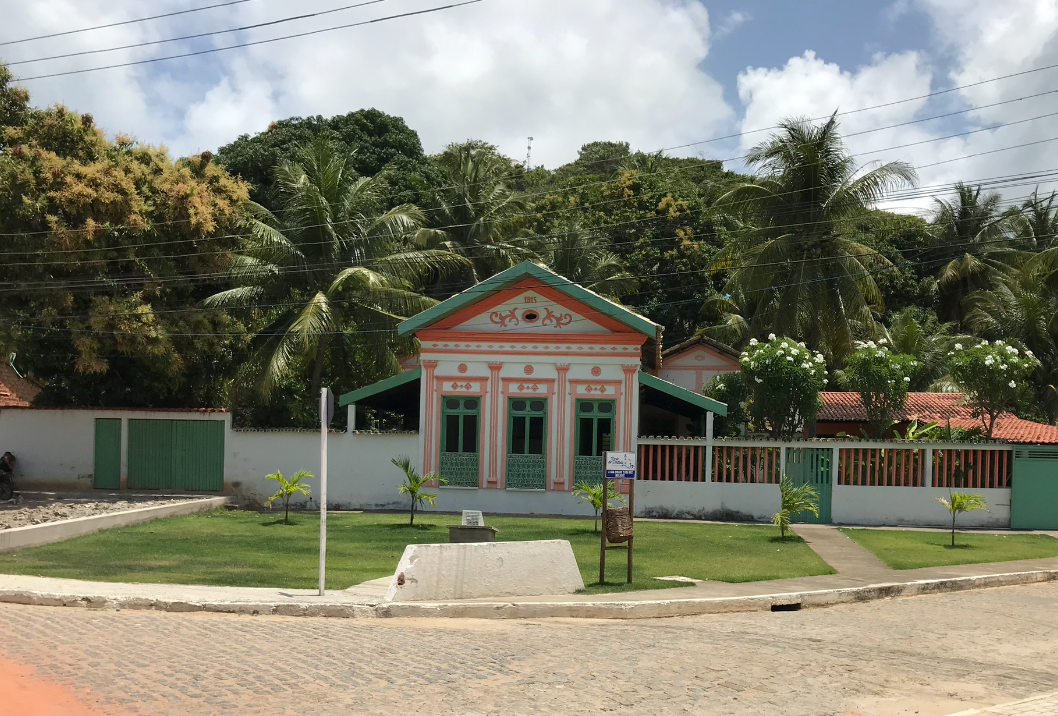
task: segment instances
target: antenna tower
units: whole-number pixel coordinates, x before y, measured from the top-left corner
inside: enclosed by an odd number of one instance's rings
[[[527,155],[525,163],[525,169],[527,172],[531,170],[531,157],[532,143],[534,138],[531,135],[528,139]]]

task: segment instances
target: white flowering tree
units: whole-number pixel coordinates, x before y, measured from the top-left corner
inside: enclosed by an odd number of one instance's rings
[[[986,341],[974,346],[964,348],[961,343],[956,343],[950,355],[949,373],[957,384],[967,393],[968,401],[974,416],[980,418],[988,439],[992,439],[995,420],[1000,414],[1014,411],[1023,400],[1029,385],[1029,378],[1040,364],[1030,350],[1022,351],[997,339],[992,345]]]
[[[875,436],[882,439],[906,405],[908,391],[918,363],[913,356],[894,353],[889,349],[887,340],[883,338],[878,341],[856,342],[857,349],[848,360],[843,375],[843,384],[851,391],[858,392]]]
[[[820,393],[827,384],[825,359],[820,353],[814,354],[802,343],[770,334],[766,343],[752,339],[740,359],[750,398],[747,404],[747,411],[757,429],[765,429],[773,438],[790,438],[801,425],[814,422],[821,403]]]

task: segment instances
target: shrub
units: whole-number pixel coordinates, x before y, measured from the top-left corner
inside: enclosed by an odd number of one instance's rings
[[[964,349],[961,343],[956,343],[952,352],[949,367],[951,376],[965,391],[974,416],[981,419],[987,438],[992,438],[996,417],[1005,412],[1013,412],[1024,399],[1029,387],[1029,378],[1039,364],[1030,350],[1022,351],[997,339],[992,345],[983,340],[980,344]]]
[[[790,526],[792,516],[800,512],[808,511],[818,517],[819,513],[818,500],[818,493],[813,485],[807,483],[795,487],[793,483],[784,473],[780,481],[781,503],[780,509],[773,517],[773,524],[779,528],[781,533],[781,538],[785,540],[786,532]]]
[[[267,475],[265,479],[276,480],[281,487],[267,501],[267,506],[271,510],[273,504],[278,498],[283,500],[285,509],[284,524],[289,524],[289,500],[295,494],[300,493],[311,498],[311,489],[306,485],[301,483],[301,480],[315,477],[310,472],[304,471],[297,472],[288,481],[280,470],[276,473]]]
[[[728,411],[726,416],[716,416],[714,431],[715,436],[738,437],[741,433],[741,429],[747,422],[746,408],[749,397],[745,376],[742,372],[720,374],[706,384],[703,391],[704,395],[727,405]]]
[[[882,439],[893,424],[896,416],[904,411],[912,378],[919,365],[913,356],[892,353],[886,345],[887,341],[883,338],[878,341],[858,342],[856,351],[848,359],[843,375],[844,385],[850,390],[859,393],[861,401],[864,406],[875,437]]]
[[[439,485],[447,484],[447,480],[436,474],[421,476],[413,466],[410,457],[402,455],[390,461],[405,473],[405,482],[399,487],[398,492],[409,496],[410,500],[410,515],[409,526],[414,526],[414,518],[416,509],[428,504],[433,507],[436,503],[436,494],[422,491],[426,484],[436,480]]]
[[[580,502],[588,502],[595,510],[595,523],[594,532],[598,534],[598,517],[604,503],[603,490],[603,482],[591,483],[587,481],[582,481],[575,484],[572,494],[580,498]],[[625,504],[625,498],[617,493],[613,481],[605,481],[608,486],[606,500],[615,501]]]
[[[956,520],[959,514],[974,510],[987,510],[987,505],[984,497],[979,494],[965,494],[957,492],[950,492],[950,500],[946,500],[940,497],[934,498],[939,502],[948,510],[952,518],[951,539],[951,546],[955,548],[955,540]]]
[[[789,438],[803,424],[813,424],[821,403],[820,394],[827,382],[825,360],[821,354],[809,351],[804,345],[787,338],[778,338],[772,333],[766,343],[752,339],[740,360],[750,398],[747,404],[747,411],[757,429],[765,429],[773,438]]]

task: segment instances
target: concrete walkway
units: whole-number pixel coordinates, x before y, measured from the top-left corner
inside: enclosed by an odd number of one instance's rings
[[[951,716],[977,716],[1058,716],[1058,692],[1050,693],[1018,701],[982,709],[976,709],[960,712]]]

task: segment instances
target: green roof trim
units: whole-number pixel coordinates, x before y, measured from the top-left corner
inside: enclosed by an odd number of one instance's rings
[[[655,389],[677,399],[691,404],[697,407],[724,417],[727,417],[727,405],[644,372],[639,370],[639,384]]]
[[[398,327],[398,336],[404,336],[427,327],[514,284],[527,277],[540,280],[544,285],[558,290],[635,330],[652,338],[656,338],[658,325],[639,315],[602,297],[555,273],[530,261],[525,261],[490,278],[400,323]]]
[[[416,368],[354,391],[342,395],[339,402],[340,408],[360,401],[420,379],[422,368]]]

